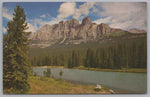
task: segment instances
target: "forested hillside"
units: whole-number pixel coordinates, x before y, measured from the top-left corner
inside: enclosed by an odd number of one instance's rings
[[[94,42],[83,43],[76,45],[71,44],[69,45],[56,45],[52,47],[44,48],[31,48],[30,50],[31,64],[34,66],[64,66],[69,68],[82,66],[87,67],[97,68],[108,69],[113,69],[132,68],[146,68],[147,66],[147,42],[146,34],[136,34],[128,35],[130,34],[125,35],[123,34],[117,35],[113,34],[115,35],[108,35],[103,37],[100,42]]]

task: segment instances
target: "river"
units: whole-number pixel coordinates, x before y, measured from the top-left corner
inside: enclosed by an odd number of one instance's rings
[[[83,84],[90,84],[94,85],[99,84],[119,92],[122,93],[146,93],[147,91],[147,74],[143,73],[132,73],[118,72],[114,72],[96,71],[86,70],[76,69],[58,68],[51,68],[51,73],[53,77],[57,79],[61,77],[62,79],[63,79],[67,81]],[[48,68],[33,68],[33,72],[35,72],[37,76],[42,76],[44,75],[43,72],[48,70],[46,69]],[[63,73],[62,76],[59,75],[59,74],[62,69]]]

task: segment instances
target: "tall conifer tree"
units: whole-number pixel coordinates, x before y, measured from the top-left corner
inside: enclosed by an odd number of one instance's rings
[[[26,21],[26,16],[24,12],[24,9],[18,5],[17,5],[15,9],[14,10],[13,16],[13,20],[8,22],[6,29],[7,29],[7,33],[4,35],[3,40],[3,85],[5,90],[5,88],[10,89],[16,89],[23,90],[29,86],[28,82],[27,82],[30,65],[29,65],[27,53],[28,53],[29,45],[28,47],[29,42],[28,38],[27,38],[30,33],[31,32],[26,32],[27,28],[28,29]]]

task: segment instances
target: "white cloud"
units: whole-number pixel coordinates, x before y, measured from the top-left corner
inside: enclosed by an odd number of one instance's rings
[[[26,31],[30,31],[34,33],[38,30],[40,30],[38,29],[46,24],[53,25],[53,24],[57,24],[61,21],[64,20],[62,21],[66,21],[66,19],[60,19],[51,17],[51,20],[49,21],[45,21],[41,19],[37,18],[33,20],[30,20],[30,24],[29,22],[28,25],[29,29]],[[38,26],[39,24],[39,28]]]
[[[42,14],[44,15],[39,16],[42,18],[46,18],[46,15]]]
[[[144,13],[140,11],[144,11],[144,12],[146,11],[142,9],[145,7],[141,6],[142,3],[137,3],[133,2],[135,3],[130,2],[126,3],[126,2],[119,3],[115,2],[116,3],[102,3],[101,6],[102,7],[104,11],[102,11],[101,10],[100,15],[105,16],[109,16],[107,15],[118,18],[119,20],[123,20],[126,19],[126,20],[131,18],[131,17],[136,15],[136,13],[140,13],[138,14]]]
[[[37,25],[35,23],[34,25],[30,23],[28,23],[28,25],[29,29],[25,30],[29,32],[35,33],[38,29]]]
[[[57,24],[61,21],[66,21],[66,19],[53,18],[52,20],[46,23],[47,24],[52,25]]]
[[[83,15],[87,16],[90,12],[89,9],[90,11],[91,7],[92,9],[95,4],[95,2],[87,2],[79,6],[79,8],[76,8],[76,3],[70,2],[66,2],[68,3],[64,3],[60,5],[59,11],[59,15],[57,17],[60,19],[70,17],[68,16],[73,16],[73,18],[80,19],[84,18],[83,17]]]
[[[125,21],[127,22],[119,23],[120,22],[116,23],[112,23],[110,26],[110,27],[115,28],[119,28],[123,29],[130,28],[130,27],[132,23],[132,21]]]
[[[103,23],[107,23],[111,22],[112,17],[108,17],[104,18],[101,18],[92,22],[99,24]]]
[[[80,16],[84,15],[87,15],[91,12],[89,11],[92,7],[93,9],[93,6],[97,3],[93,2],[89,2],[85,3],[79,6],[79,8],[75,10],[74,16],[73,17],[77,19],[83,18]]]
[[[37,25],[42,26],[47,22],[42,20],[42,19],[37,18],[33,20],[35,26],[36,25],[39,24]]]
[[[3,33],[7,32],[7,30],[4,26],[3,29],[2,27]]]
[[[109,21],[106,22],[108,23],[113,27],[117,28],[126,29],[133,28],[133,27],[146,30],[147,28],[147,8],[146,3],[130,2],[116,2],[110,3],[111,2],[107,3],[97,3],[96,6],[98,10],[99,6],[102,10],[99,11],[99,16],[107,17],[102,20],[107,20],[109,16],[113,18]],[[96,8],[95,10],[97,11]]]
[[[4,8],[2,10],[3,17],[9,20],[12,20],[12,16],[10,12],[9,13],[8,9]]]
[[[72,16],[77,19],[80,20],[85,16],[90,15],[88,14],[95,14],[102,18],[95,20],[93,22],[98,24],[102,23],[106,23],[110,25],[110,27],[123,29],[136,28],[142,29],[146,30],[147,26],[147,15],[146,4],[144,3],[133,3],[129,2],[127,3],[123,2],[117,3],[118,2],[110,3],[100,3],[88,2],[81,5],[77,8],[76,3],[74,3],[72,2],[62,3],[59,9],[59,13],[57,17],[55,18],[48,15],[48,21],[44,21],[44,20],[38,18],[33,20],[30,20],[29,28],[32,32],[36,32],[39,29],[37,25],[40,27],[46,24],[47,24],[51,25],[56,24],[63,20],[64,21],[66,21],[66,18],[70,16]],[[46,15],[42,15],[39,17],[46,17]],[[90,10],[91,8],[92,10]],[[92,13],[90,12],[92,11]]]
[[[99,9],[94,6],[92,9],[92,12],[95,13],[99,12]]]
[[[70,2],[66,2],[68,3],[64,3],[60,5],[59,11],[59,15],[57,16],[59,19],[64,18],[66,18],[74,14],[76,5],[76,3]]]
[[[88,15],[89,13],[89,9],[91,9],[94,5],[96,3],[90,2],[92,3],[85,3],[81,5],[80,5],[78,9],[76,7],[76,3],[70,2],[66,2],[68,3],[64,3],[60,5],[59,12],[58,16],[56,18],[52,17],[48,14],[48,17],[49,21],[45,21],[41,19],[37,18],[33,20],[29,20],[30,22],[29,24],[28,22],[29,29],[26,31],[30,31],[35,32],[42,26],[46,24],[52,25],[57,24],[61,21],[65,21],[68,19],[64,19],[70,16],[72,16],[77,19],[82,18],[84,17],[81,15]],[[41,15],[42,16],[39,16],[43,18],[47,16],[45,15]],[[37,26],[38,24],[39,26],[39,27]]]

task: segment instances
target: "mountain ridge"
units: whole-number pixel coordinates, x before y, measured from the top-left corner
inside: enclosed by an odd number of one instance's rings
[[[133,33],[146,33],[146,31],[144,30],[140,30],[136,28],[132,28],[128,30],[128,32]]]
[[[54,38],[54,39],[65,38],[63,37],[69,38],[73,38],[77,37],[78,38],[82,38],[84,39],[88,37],[94,37],[104,34],[108,33],[115,32],[115,30],[119,30],[118,29],[110,28],[109,25],[103,23],[99,24],[93,23],[92,22],[90,18],[91,17],[86,17],[82,20],[81,25],[76,19],[68,20],[64,22],[65,21],[61,21],[57,24],[52,25],[52,26],[47,24],[43,26],[35,33],[31,39],[36,40],[50,40]],[[120,29],[119,29],[120,31],[124,31]],[[94,32],[91,32],[92,31]]]
[[[79,21],[75,19],[64,21],[60,21],[58,24],[50,25],[47,24],[41,27],[40,28],[36,33],[31,35],[30,38],[31,40],[36,41],[43,41],[45,42],[41,42],[41,45],[46,43],[47,46],[50,46],[57,43],[58,44],[79,44],[83,42],[92,41],[98,40],[101,36],[111,33],[114,33],[127,32],[127,31],[120,29],[112,28],[108,25],[104,23],[98,24],[92,22],[90,18],[91,17],[85,17],[80,24]]]

